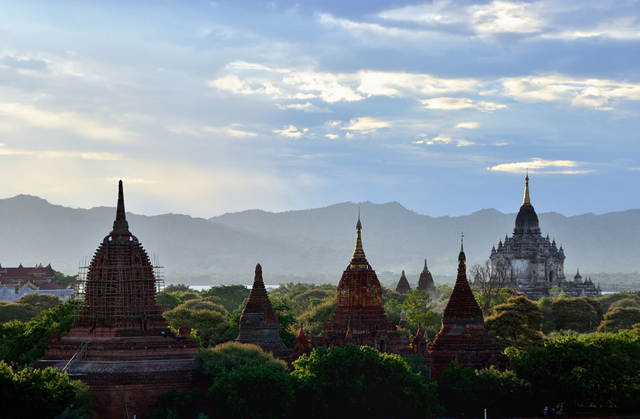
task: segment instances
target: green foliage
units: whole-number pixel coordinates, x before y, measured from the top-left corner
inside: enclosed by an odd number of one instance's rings
[[[562,406],[567,413],[572,413],[579,407],[605,407],[631,411],[640,409],[640,339],[628,332],[615,334],[595,334],[578,337],[568,336],[546,341],[544,347],[539,348],[533,347],[512,357],[511,369],[521,378],[531,382],[535,401],[539,407],[548,406]]]
[[[76,389],[67,376],[59,373],[51,368],[42,370],[26,369],[16,372],[7,364],[0,361],[0,406],[2,406],[2,417],[11,418],[53,418],[75,402],[76,398]]]
[[[414,326],[420,325],[427,326],[433,326],[439,324],[440,320],[438,316],[432,311],[433,304],[429,293],[425,291],[415,289],[417,290],[410,290],[406,293],[406,297],[401,307],[406,310],[407,321]]]
[[[165,292],[161,292],[156,295],[156,302],[163,312],[174,309],[179,306],[183,302],[173,293],[169,293]]]
[[[619,292],[617,293],[607,294],[596,298],[601,303],[604,313],[608,312],[611,306],[618,301],[625,299],[631,299],[640,303],[640,297],[637,293],[625,292]]]
[[[40,311],[27,305],[8,302],[0,301],[0,323],[6,323],[11,321],[15,321],[26,322],[36,316]]]
[[[520,349],[525,349],[530,346],[537,346],[541,345],[543,341],[542,326],[542,312],[538,304],[529,300],[525,296],[511,297],[507,303],[495,306],[494,309],[495,314],[485,319],[485,324],[484,326],[492,340],[498,344],[503,350],[510,346],[516,347]]]
[[[57,306],[61,301],[58,297],[51,295],[34,293],[30,293],[22,297],[14,303],[28,306],[40,312]]]
[[[185,419],[193,417],[199,394],[197,389],[185,390],[181,390],[173,386],[172,388],[158,395],[152,413],[152,419]]]
[[[217,304],[199,300],[190,300],[177,307],[164,313],[164,316],[169,326],[176,330],[183,326],[187,326],[197,330],[198,337],[201,339],[201,345],[205,347],[209,346],[219,325],[226,322],[226,318],[218,310],[225,310]]]
[[[490,294],[484,295],[480,293],[476,293],[474,288],[474,296],[478,304],[481,308],[485,317],[487,317],[495,314],[495,307],[507,303],[510,298],[515,296],[517,293],[514,289],[508,288],[502,288],[498,289],[494,289]]]
[[[207,394],[216,406],[220,407],[231,417],[239,419],[279,419],[287,417],[294,406],[295,401],[294,386],[294,378],[287,374],[281,369],[273,369],[262,366],[251,367],[244,365],[230,371],[225,371],[215,376],[212,385]]]
[[[219,286],[213,287],[208,290],[201,292],[200,294],[203,299],[214,298],[218,301],[230,312],[235,310],[242,305],[249,295],[250,291],[248,288],[243,285],[221,285]]]
[[[164,292],[167,293],[183,292],[192,291],[188,285],[182,284],[170,284],[164,288]]]
[[[598,326],[598,314],[592,305],[584,298],[559,298],[552,302],[550,309],[550,321],[556,324],[556,330],[565,329],[569,329],[581,332],[585,332],[593,330]]]
[[[611,305],[612,308],[605,314],[603,323],[598,328],[598,332],[616,332],[623,329],[633,329],[634,325],[640,324],[640,308],[634,307],[615,307]],[[619,301],[625,301],[624,299]]]
[[[73,316],[76,305],[81,303],[75,300],[71,300],[60,304],[53,308],[45,311],[25,323],[17,321],[13,321],[0,325],[0,360],[4,361],[14,367],[23,367],[43,358],[45,345],[54,330],[58,331],[62,337],[68,334],[73,324]]]
[[[228,342],[212,348],[202,349],[198,352],[195,358],[197,369],[202,375],[214,377],[224,372],[228,372],[239,367],[244,366],[252,368],[262,367],[275,370],[286,371],[286,362],[275,359],[271,353],[262,352],[262,349],[255,345],[249,345],[236,342]]]
[[[609,308],[609,311],[616,308],[640,308],[640,301],[639,299],[631,298],[623,298],[611,304]]]
[[[287,298],[293,309],[294,314],[299,315],[318,305],[328,299],[335,297],[336,291],[336,286],[331,284],[324,284],[318,285],[311,283],[294,283],[290,282],[286,284],[280,284],[279,287],[273,290],[269,293],[270,297]]]
[[[335,309],[337,305],[337,299],[334,297],[314,307],[309,311],[300,316],[300,319],[304,325],[305,334],[309,337],[317,336],[321,334],[323,324],[332,320]]]
[[[269,296],[270,300],[278,318],[279,328],[279,334],[288,348],[293,348],[296,336],[294,327],[298,324],[297,316],[294,314],[292,306],[289,299],[285,297]]]
[[[78,275],[68,276],[59,271],[53,270],[54,274],[52,281],[57,283],[63,287],[69,289],[73,289],[78,281]]]
[[[488,417],[524,416],[536,411],[536,405],[531,403],[532,392],[530,383],[519,378],[511,371],[501,372],[493,368],[477,371],[467,368],[457,368],[452,361],[450,367],[442,373],[439,383],[439,401],[444,407],[449,415],[472,417],[482,417],[484,409],[487,409]]]
[[[399,417],[410,415],[424,416],[433,413],[437,395],[435,383],[428,382],[423,376],[413,373],[408,365],[400,356],[382,353],[368,346],[346,345],[327,349],[319,348],[313,351],[310,356],[304,355],[294,362],[295,369],[292,373],[300,382],[297,392],[298,405],[303,406],[310,417],[322,418],[326,417],[347,418]]]

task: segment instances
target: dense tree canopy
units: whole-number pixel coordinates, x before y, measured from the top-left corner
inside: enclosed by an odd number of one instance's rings
[[[615,307],[612,305],[610,310],[604,315],[604,320],[598,328],[598,332],[616,332],[623,329],[632,329],[635,324],[640,324],[640,308],[632,307]]]
[[[537,346],[543,343],[542,324],[542,312],[537,303],[528,300],[525,296],[511,297],[506,304],[498,305],[494,307],[494,315],[485,319],[485,328],[492,340],[498,344],[502,349],[512,346],[522,349],[532,346]]]

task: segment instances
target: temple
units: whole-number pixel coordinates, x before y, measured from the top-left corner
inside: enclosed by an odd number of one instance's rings
[[[427,260],[425,259],[423,271],[421,273],[419,278],[418,283],[417,289],[425,291],[430,293],[431,299],[434,300],[438,298],[440,293],[436,288],[432,275],[427,266]]]
[[[84,303],[68,336],[62,337],[54,333],[46,345],[44,359],[34,364],[34,368],[52,367],[90,385],[95,410],[92,417],[102,419],[129,417],[149,417],[157,395],[173,387],[192,388],[195,365],[193,357],[198,352],[198,344],[190,339],[190,328],[181,328],[177,336],[169,330],[156,301],[157,283],[154,269],[146,252],[138,240],[130,231],[125,215],[123,188],[120,180],[116,216],[112,230],[104,239],[96,251],[83,281]]]
[[[389,321],[382,306],[382,289],[376,274],[367,260],[362,246],[362,225],[359,216],[356,226],[356,240],[354,252],[351,261],[344,272],[337,288],[337,304],[332,321],[324,324],[321,336],[312,338],[313,347],[329,347],[349,344],[370,346],[377,349],[381,352],[409,355],[414,353],[407,336],[400,335],[397,330],[397,326]],[[423,353],[415,352],[423,357],[425,364],[429,364],[428,354],[425,347]]]
[[[255,271],[255,275],[253,285],[249,297],[241,315],[239,329],[239,334],[236,340],[241,343],[255,344],[265,351],[271,353],[276,357],[282,359],[287,359],[291,354],[291,350],[287,348],[279,334],[279,324],[277,315],[270,301],[264,284],[261,265],[257,263]]]
[[[443,371],[447,369],[452,361],[459,367],[468,367],[474,369],[484,369],[493,365],[500,369],[504,368],[509,360],[492,341],[484,328],[483,314],[476,301],[466,277],[466,259],[462,242],[458,260],[458,269],[457,278],[451,295],[442,315],[442,327],[432,343],[428,345],[429,351],[432,361],[432,377],[438,380]]]
[[[395,289],[395,291],[402,294],[406,294],[407,292],[411,290],[411,288],[405,274],[405,271],[403,269],[401,276],[397,285]]]
[[[13,302],[28,294],[32,293],[53,295],[65,301],[75,295],[75,290],[71,289],[66,289],[54,280],[55,273],[50,264],[46,266],[38,264],[32,267],[26,267],[21,264],[17,267],[4,267],[0,264],[0,301]]]
[[[564,271],[564,265],[565,255],[562,246],[557,247],[555,240],[550,241],[549,236],[543,237],[539,225],[538,217],[531,203],[528,172],[525,178],[525,189],[523,203],[516,218],[515,226],[512,237],[505,237],[504,244],[501,239],[497,247],[493,247],[490,257],[492,272],[492,278],[504,280],[506,286],[516,289],[532,300],[537,300],[543,297],[549,296],[549,290],[556,286],[561,288],[572,297],[587,296],[592,297],[599,295],[595,286],[584,283],[567,283]]]

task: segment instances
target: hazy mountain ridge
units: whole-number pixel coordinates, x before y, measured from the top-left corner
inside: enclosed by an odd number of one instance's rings
[[[463,217],[432,217],[418,214],[405,208],[400,203],[374,204],[366,202],[361,204],[343,203],[316,209],[273,213],[257,210],[251,210],[205,219],[173,214],[150,216],[127,214],[131,231],[138,237],[149,254],[158,256],[167,277],[229,273],[252,273],[256,263],[261,263],[266,273],[336,272],[336,280],[349,261],[353,250],[358,210],[360,206],[365,254],[377,272],[406,270],[409,275],[417,275],[427,257],[431,271],[437,275],[454,275],[462,230],[465,235],[465,250],[469,265],[487,260],[493,245],[513,230],[516,214],[503,214],[493,209],[485,209]],[[90,259],[103,237],[110,232],[116,208],[73,209],[51,204],[37,197],[20,195],[12,198],[0,200],[0,265],[10,266],[19,264],[51,263],[54,268],[69,274],[75,274],[80,260],[85,256]],[[570,217],[551,212],[539,214],[541,230],[565,248],[567,277],[572,277],[577,266],[583,273],[607,271],[616,272],[640,271],[640,209],[598,215],[586,214]]]

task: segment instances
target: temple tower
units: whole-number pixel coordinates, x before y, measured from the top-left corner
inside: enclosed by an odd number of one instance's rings
[[[239,334],[236,340],[241,343],[245,343],[258,345],[265,351],[270,352],[275,356],[282,359],[286,358],[291,354],[291,350],[287,349],[279,333],[279,325],[278,318],[269,299],[263,280],[261,264],[256,264],[255,275],[253,285],[248,299],[240,319]]]
[[[157,286],[153,267],[146,252],[138,240],[130,231],[125,215],[123,188],[120,180],[117,209],[112,231],[105,237],[93,256],[84,285],[84,304],[68,336],[62,338],[56,334],[52,335],[45,349],[44,359],[34,364],[35,368],[52,367],[90,385],[95,410],[92,417],[102,419],[129,417],[149,418],[157,395],[173,387],[192,388],[195,365],[193,358],[199,347],[190,337],[189,327],[180,328],[179,337],[170,337],[170,332],[155,299]]]
[[[484,321],[482,312],[477,303],[472,292],[466,276],[466,258],[462,243],[458,259],[458,274],[452,293],[442,315],[442,328],[432,343],[428,345],[432,361],[432,377],[437,380],[444,370],[448,368],[451,361],[455,361],[461,367],[467,367],[475,369],[482,369],[494,365],[501,369],[505,367],[508,359],[491,340],[484,328]]]
[[[367,345],[375,348],[382,352],[401,354],[411,354],[408,337],[398,334],[396,325],[387,320],[385,312],[382,306],[382,289],[376,274],[366,259],[362,243],[362,225],[359,216],[356,226],[356,240],[354,252],[351,261],[344,272],[337,289],[337,305],[332,321],[324,324],[322,335],[312,339],[314,346],[321,346],[328,347],[346,344]]]
[[[428,268],[427,264],[427,260],[425,259],[423,271],[421,273],[419,278],[418,283],[417,289],[425,291],[430,293],[431,298],[434,300],[438,298],[439,294],[437,290],[431,273]]]
[[[401,276],[397,285],[395,289],[395,291],[402,294],[406,294],[407,292],[411,290],[411,288],[405,274],[405,271],[403,269]]]

